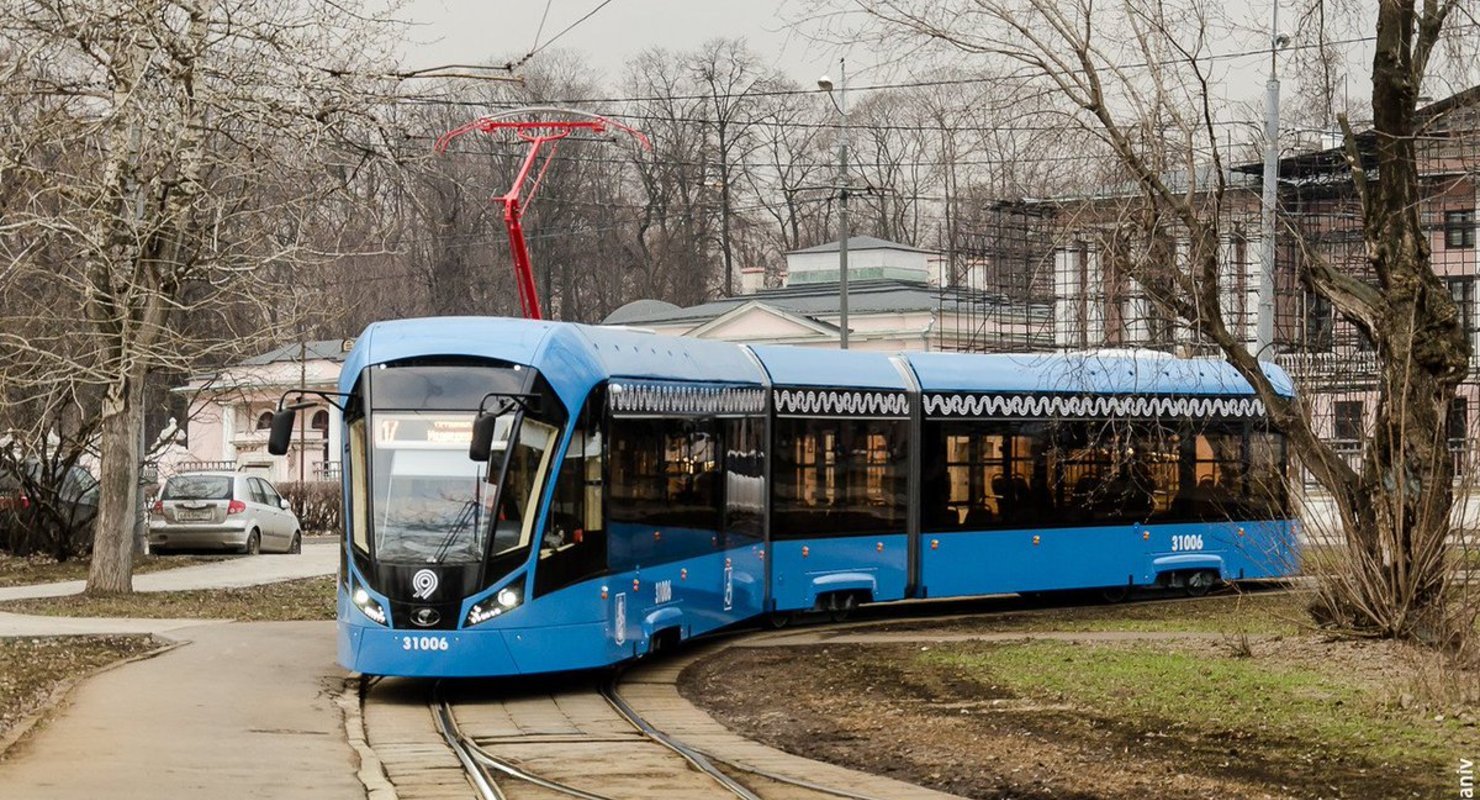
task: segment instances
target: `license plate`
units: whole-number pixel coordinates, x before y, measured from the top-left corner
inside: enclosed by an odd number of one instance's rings
[[[207,521],[213,518],[213,511],[210,509],[188,510],[190,509],[178,509],[176,512],[176,518],[180,521]]]

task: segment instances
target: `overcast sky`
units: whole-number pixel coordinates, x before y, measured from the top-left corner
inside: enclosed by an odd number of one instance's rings
[[[783,0],[613,0],[552,45],[579,52],[604,74],[619,75],[625,60],[642,50],[656,46],[676,51],[691,50],[716,37],[744,38],[755,52],[803,86],[812,84],[823,72],[835,73],[836,49],[818,46],[791,32],[781,16],[790,5]],[[406,50],[406,64],[413,67],[450,63],[475,63],[521,55],[533,47],[547,3],[543,0],[411,0],[404,16],[418,23]],[[551,0],[540,43],[545,42],[600,4],[601,0]],[[859,54],[850,54],[850,71],[854,71]],[[855,69],[862,70],[866,65],[860,60]]]

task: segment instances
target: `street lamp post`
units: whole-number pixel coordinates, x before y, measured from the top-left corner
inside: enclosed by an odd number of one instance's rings
[[[839,226],[840,230],[839,251],[840,274],[839,279],[839,304],[840,349],[848,350],[849,330],[848,240],[849,236],[848,207],[848,125],[846,95],[846,70],[845,59],[840,59],[840,74],[838,86],[838,98],[833,102],[840,116],[838,156]],[[826,75],[818,80],[819,88],[829,93],[830,100],[833,83]]]
[[[1271,32],[1270,66],[1266,89],[1265,128],[1265,145],[1261,202],[1261,232],[1260,265],[1257,286],[1257,306],[1255,349],[1257,359],[1274,361],[1274,319],[1275,315],[1274,280],[1276,253],[1276,216],[1279,148],[1278,142],[1280,122],[1279,117],[1280,84],[1277,73],[1277,53],[1289,43],[1289,37],[1279,32],[1279,0],[1275,0],[1272,13]]]

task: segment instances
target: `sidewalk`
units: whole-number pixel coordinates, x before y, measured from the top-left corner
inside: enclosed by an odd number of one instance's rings
[[[101,673],[78,686],[59,710],[0,762],[0,797],[10,800],[89,800],[96,798],[246,798],[363,799],[366,792],[355,776],[356,757],[345,738],[344,722],[335,700],[347,673],[335,663],[336,625],[331,621],[238,623],[200,620],[99,619],[0,614],[0,637],[112,633],[150,633],[187,644],[166,653]],[[333,573],[337,567],[337,545],[332,543],[306,543],[302,555],[265,555],[188,567],[136,577],[134,583],[139,592],[247,586]],[[80,592],[82,581],[0,589],[0,598],[50,597]]]
[[[355,758],[345,738],[344,724],[334,696],[346,673],[334,663],[335,623],[325,622],[219,623],[182,629],[169,636],[189,642],[187,646],[98,675],[75,689],[67,705],[0,764],[0,795],[9,800],[61,800],[193,798],[303,798],[307,800],[364,799],[365,791],[355,776]]]

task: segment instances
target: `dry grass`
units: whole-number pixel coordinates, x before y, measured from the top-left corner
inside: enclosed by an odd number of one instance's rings
[[[327,620],[335,618],[335,578],[331,575],[248,587],[164,592],[137,592],[132,594],[96,597],[81,595],[21,600],[0,603],[0,611],[15,613],[78,617],[193,618],[263,621]]]
[[[67,637],[0,638],[0,741],[18,723],[41,708],[53,691],[64,683],[84,676],[90,672],[115,661],[154,649],[156,644],[149,636],[71,636]]]
[[[58,562],[48,556],[35,556],[21,557],[0,553],[0,587],[18,586],[87,579],[90,559],[84,558]],[[231,555],[181,555],[159,556],[150,555],[134,561],[134,574],[144,574],[238,557]]]

